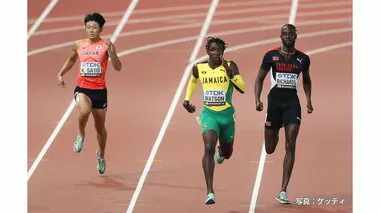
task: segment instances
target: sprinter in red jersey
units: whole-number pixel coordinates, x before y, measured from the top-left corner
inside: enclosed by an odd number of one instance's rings
[[[79,153],[83,148],[85,137],[85,128],[90,115],[92,113],[94,120],[97,133],[97,138],[99,147],[96,151],[98,164],[97,169],[100,174],[104,173],[106,169],[105,158],[105,151],[107,136],[107,132],[105,126],[105,120],[107,109],[107,91],[105,77],[109,58],[113,66],[116,71],[120,71],[122,66],[120,60],[117,55],[114,44],[109,40],[104,39],[100,37],[104,25],[106,21],[102,15],[98,13],[94,13],[85,15],[84,22],[87,35],[87,39],[84,39],[76,41],[69,57],[58,74],[58,78],[59,86],[65,87],[65,83],[63,77],[74,65],[79,57],[80,63],[80,68],[77,79],[77,84],[74,92],[74,96],[79,112],[79,132],[73,146],[74,152]]]

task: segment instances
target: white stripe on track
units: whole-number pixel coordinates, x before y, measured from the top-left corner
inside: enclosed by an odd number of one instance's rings
[[[51,1],[40,16],[32,26],[28,32],[27,38],[29,41],[29,39],[37,29],[44,20],[46,17],[58,2],[60,0],[51,0]]]

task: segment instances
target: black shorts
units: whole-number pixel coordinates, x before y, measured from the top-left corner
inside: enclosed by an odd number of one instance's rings
[[[300,103],[298,98],[293,100],[285,101],[287,102],[281,101],[280,101],[270,98],[268,98],[268,104],[267,115],[265,124],[265,128],[270,129],[279,129],[289,124],[301,124],[301,108]]]
[[[90,89],[82,88],[77,86],[74,91],[74,99],[77,100],[76,97],[76,96],[78,93],[82,93],[89,97],[92,103],[92,108],[99,109],[103,109],[107,107],[107,89],[94,90]]]

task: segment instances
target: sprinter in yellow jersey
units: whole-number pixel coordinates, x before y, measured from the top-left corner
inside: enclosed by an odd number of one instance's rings
[[[232,96],[234,88],[241,93],[245,93],[245,84],[240,74],[237,65],[232,61],[228,61],[224,60],[223,56],[226,45],[224,41],[218,38],[208,38],[206,46],[206,50],[209,57],[207,61],[201,62],[194,65],[188,85],[185,99],[183,103],[184,108],[190,113],[195,112],[195,106],[189,102],[198,84],[198,80],[201,81],[203,94],[203,109],[201,113],[202,136],[204,143],[204,153],[202,163],[206,181],[207,189],[207,195],[205,203],[207,205],[215,203],[215,198],[213,186],[213,177],[215,164],[214,160],[215,148],[219,139],[218,151],[216,155],[216,160],[219,165],[226,159],[229,159],[232,155],[235,131],[235,111],[232,102]]]

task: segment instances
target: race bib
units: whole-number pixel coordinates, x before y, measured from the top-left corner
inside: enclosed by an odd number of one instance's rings
[[[298,75],[293,73],[276,73],[276,84],[278,88],[287,88],[296,89],[297,87]]]
[[[226,104],[226,95],[224,90],[205,90],[203,95],[204,103],[205,105],[210,106],[221,106]]]
[[[82,62],[81,65],[81,76],[90,77],[97,77],[101,76],[101,66],[99,62]]]

